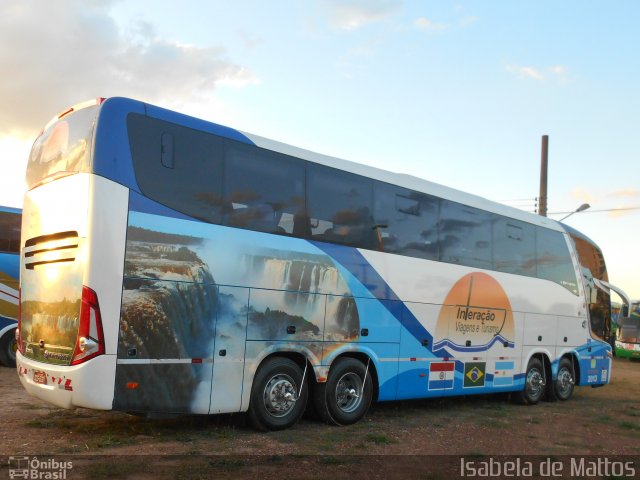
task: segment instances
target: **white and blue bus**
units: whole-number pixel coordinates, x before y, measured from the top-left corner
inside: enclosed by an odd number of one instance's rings
[[[417,178],[316,154],[130,99],[110,98],[78,105],[53,118],[33,145],[26,175],[28,187],[23,210],[18,374],[27,392],[57,405],[146,413],[205,414],[246,411],[252,424],[259,429],[283,429],[295,424],[308,406],[327,422],[342,425],[357,422],[375,401],[503,392],[511,392],[524,403],[535,404],[542,398],[568,400],[575,385],[606,385],[611,375],[611,350],[607,340],[609,318],[597,316],[598,299],[609,302],[606,292],[595,293],[588,267],[580,261],[573,236],[559,223]],[[601,256],[597,247],[584,236],[579,237]]]
[[[0,364],[10,367],[16,367],[16,357],[17,343],[15,337],[18,315],[19,294],[18,290],[19,286],[21,219],[21,209],[0,206]]]

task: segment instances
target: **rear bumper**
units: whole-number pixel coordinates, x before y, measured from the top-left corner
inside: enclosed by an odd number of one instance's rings
[[[113,403],[116,359],[116,355],[102,355],[78,366],[61,366],[42,363],[24,357],[21,353],[17,351],[17,372],[22,385],[29,394],[55,405],[64,408],[82,407],[92,409],[109,410],[113,409]]]

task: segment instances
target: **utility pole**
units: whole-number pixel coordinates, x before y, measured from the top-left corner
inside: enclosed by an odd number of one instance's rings
[[[541,158],[540,183],[539,201],[538,214],[545,217],[547,216],[547,193],[548,171],[548,135],[542,135]]]

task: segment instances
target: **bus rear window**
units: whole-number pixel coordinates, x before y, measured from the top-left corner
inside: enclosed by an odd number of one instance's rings
[[[48,125],[46,129],[36,140],[32,148],[27,167],[26,180],[28,188],[32,188],[46,179],[62,174],[76,173],[89,170],[89,151],[98,105],[76,110],[62,117],[58,120]]]

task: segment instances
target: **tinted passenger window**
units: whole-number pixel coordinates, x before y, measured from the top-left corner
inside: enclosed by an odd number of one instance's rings
[[[437,227],[439,211],[439,200],[431,196],[383,183],[376,182],[374,189],[375,195],[375,222],[377,226],[376,243],[376,248],[386,252],[434,260],[438,260],[438,240]]]
[[[497,217],[493,226],[493,251],[494,269],[502,272],[536,277],[536,254],[535,227],[532,225],[503,217]]]
[[[222,219],[222,206],[223,140],[214,135],[136,114],[130,114],[128,118],[129,136],[137,181],[143,193],[147,196],[169,207],[191,216],[214,223],[220,223]],[[173,154],[169,156],[167,150],[170,146],[173,150]]]
[[[375,248],[375,235],[371,204],[372,198],[372,180],[332,168],[309,164],[308,169],[308,199],[311,235],[311,239],[365,248]]]
[[[537,276],[540,278],[550,280],[563,286],[575,294],[578,294],[576,277],[574,268],[565,238],[562,233],[538,227],[536,235],[537,257]]]
[[[459,264],[477,268],[492,269],[493,265],[492,258],[492,223],[493,215],[474,208],[443,200],[441,208],[441,218],[439,228],[439,237],[440,257],[441,261]]]
[[[300,222],[304,211],[304,163],[299,160],[238,142],[228,142],[226,153],[225,188],[225,211],[224,224],[231,226],[272,233],[293,234],[295,222]],[[302,233],[302,226],[298,225],[298,231]]]
[[[20,249],[21,221],[21,215],[19,214],[7,212],[0,212],[0,252],[19,253]]]

